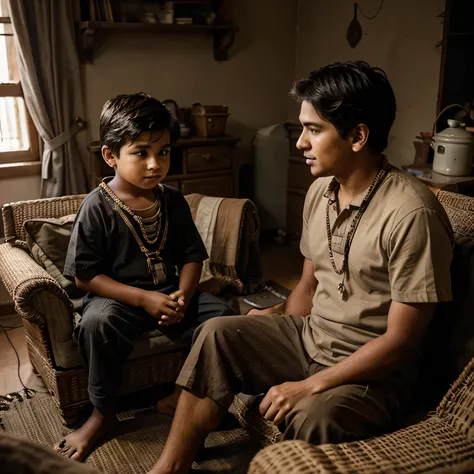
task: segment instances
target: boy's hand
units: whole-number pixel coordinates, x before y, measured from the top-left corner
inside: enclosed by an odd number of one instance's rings
[[[179,311],[179,306],[178,302],[173,301],[169,295],[154,291],[145,291],[142,302],[142,306],[150,315],[159,320],[159,324],[161,324],[164,317],[170,317],[173,321],[173,323],[179,322],[185,314]]]
[[[167,326],[181,321],[187,308],[188,304],[183,290],[179,290],[169,295],[171,300],[177,305],[176,311],[171,314],[164,314],[161,319],[159,323],[161,325]]]
[[[175,302],[177,302],[180,308],[180,311],[184,313],[186,310],[188,306],[189,302],[188,302],[183,290],[179,290],[175,292],[171,294],[170,293],[170,298]]]

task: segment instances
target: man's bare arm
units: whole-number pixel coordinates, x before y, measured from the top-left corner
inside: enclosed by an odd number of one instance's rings
[[[312,376],[307,381],[313,386],[312,393],[319,393],[340,385],[375,380],[387,375],[391,371],[401,367],[403,363],[410,359],[425,337],[430,321],[437,304],[407,304],[396,302],[392,302],[389,313],[387,331],[382,335],[366,344],[341,362]]]

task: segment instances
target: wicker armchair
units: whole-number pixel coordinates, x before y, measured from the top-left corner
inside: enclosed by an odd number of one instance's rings
[[[78,420],[80,408],[89,403],[87,389],[88,381],[86,371],[79,358],[76,343],[72,336],[76,314],[72,302],[61,286],[27,252],[24,221],[35,218],[58,218],[76,213],[85,196],[66,197],[25,201],[5,205],[2,209],[6,243],[0,245],[0,276],[13,299],[16,310],[23,319],[29,356],[34,369],[42,378],[67,425],[73,424]],[[188,353],[188,347],[172,343],[157,330],[140,338],[124,366],[123,381],[120,394],[128,393],[174,381],[177,377]],[[222,219],[233,234],[238,235],[238,242],[228,253],[233,253],[238,259],[236,273],[239,278],[245,277],[238,271],[242,258],[257,260],[255,250],[258,239],[258,219],[253,204],[247,200],[229,200],[219,208],[217,223]],[[187,199],[196,200],[196,195],[188,195]],[[194,219],[196,210],[190,203]],[[241,212],[234,212],[238,206]]]
[[[252,461],[248,473],[253,474],[271,473],[294,474],[351,473],[377,474],[382,473],[474,473],[474,358],[443,399],[435,413],[426,420],[401,430],[365,441],[314,446],[302,441],[287,441],[270,446],[259,452]]]
[[[444,397],[434,413],[424,421],[386,435],[363,441],[331,445],[314,446],[302,441],[288,441],[277,443],[280,433],[274,425],[267,422],[241,400],[234,401],[239,421],[252,434],[258,436],[265,448],[256,455],[249,468],[249,474],[272,474],[361,473],[367,474],[392,473],[453,473],[474,472],[474,359],[472,359]],[[457,239],[474,239],[474,198],[443,191],[435,193],[448,214]],[[468,316],[469,334],[463,334],[462,343],[458,345],[459,339],[450,347],[456,354],[449,355],[457,361],[450,366],[459,374],[458,365],[466,362],[466,353],[472,357],[474,337],[474,331]],[[469,300],[458,305],[467,316],[471,315],[474,289],[474,281],[472,277],[463,283],[468,285],[464,292],[454,287],[455,297],[461,296]],[[435,377],[441,378],[445,375],[439,373],[440,366],[436,365]],[[443,321],[445,329],[449,321]]]

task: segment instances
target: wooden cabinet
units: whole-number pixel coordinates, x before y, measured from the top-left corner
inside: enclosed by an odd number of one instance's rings
[[[169,173],[163,182],[179,189],[185,194],[196,193],[221,197],[238,197],[238,170],[233,158],[233,148],[241,139],[226,136],[209,138],[194,137],[179,139],[177,143],[172,147],[170,156],[171,164]],[[103,177],[113,175],[113,170],[106,164],[101,155],[99,142],[92,142],[88,147],[91,154],[95,172],[95,185],[99,184]]]
[[[223,145],[219,146],[191,147],[187,149],[186,158],[186,165],[188,173],[232,168],[232,150],[230,146]]]
[[[222,176],[217,176],[198,179],[183,180],[181,188],[183,194],[197,193],[209,196],[224,197],[234,197],[233,188],[233,179],[232,175],[227,174]]]
[[[288,177],[287,186],[287,232],[291,239],[299,239],[301,236],[303,210],[306,193],[314,180],[306,163],[302,152],[295,147],[302,130],[302,126],[295,124],[285,124],[289,137]]]

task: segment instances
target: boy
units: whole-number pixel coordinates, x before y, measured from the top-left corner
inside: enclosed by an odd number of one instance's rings
[[[415,178],[391,166],[383,154],[396,111],[394,93],[384,72],[363,62],[335,63],[315,71],[294,85],[292,94],[301,104],[300,119],[303,129],[296,147],[304,151],[308,171],[316,178],[308,192],[304,206],[301,251],[305,259],[300,280],[286,302],[285,314],[253,315],[214,319],[199,327],[189,355],[176,383],[183,387],[166,445],[152,472],[156,474],[187,474],[200,445],[210,431],[216,428],[237,392],[255,395],[266,393],[259,406],[261,416],[279,426],[283,439],[300,439],[314,444],[339,443],[370,437],[387,431],[410,404],[420,348],[436,304],[451,299],[450,272],[452,237],[448,217],[432,192]]]
[[[79,349],[89,371],[89,395],[94,408],[91,416],[82,427],[57,444],[56,449],[66,456],[80,461],[85,457],[98,439],[114,425],[115,413],[113,399],[120,385],[122,366],[133,347],[133,339],[141,332],[158,327],[190,344],[196,326],[212,317],[235,314],[232,309],[210,294],[196,292],[203,261],[208,257],[204,245],[194,224],[188,204],[180,192],[161,183],[170,169],[170,148],[179,136],[179,128],[167,108],[159,101],[144,93],[116,96],[104,105],[100,121],[100,136],[103,158],[115,171],[114,178],[107,178],[83,200],[75,221],[65,265],[65,276],[74,280],[79,288],[86,291],[81,320],[75,331]],[[162,402],[164,409],[173,404],[173,396]]]

